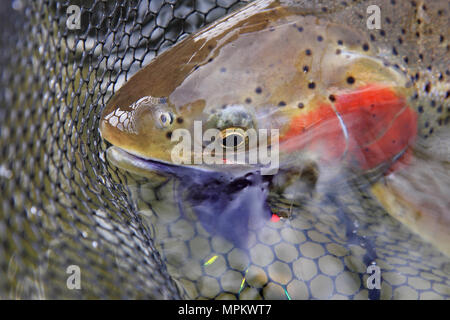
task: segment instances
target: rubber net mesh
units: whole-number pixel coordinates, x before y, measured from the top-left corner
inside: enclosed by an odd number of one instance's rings
[[[135,206],[130,200],[126,185],[128,177],[107,163],[98,129],[101,111],[111,96],[127,79],[156,55],[201,27],[243,4],[234,0],[199,0],[177,1],[142,0],[114,1],[5,1],[1,9],[0,54],[1,73],[0,82],[0,190],[1,194],[0,219],[0,298],[182,298],[183,294],[171,278],[152,240],[151,234],[137,213]],[[74,265],[81,269],[82,290],[68,290],[66,283]],[[66,11],[71,4],[80,7],[80,29],[68,28],[67,19],[74,11]]]

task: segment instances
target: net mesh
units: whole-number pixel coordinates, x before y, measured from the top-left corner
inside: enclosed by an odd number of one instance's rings
[[[171,208],[170,193],[180,181],[138,177],[117,168],[106,160],[107,143],[101,139],[98,128],[102,110],[112,96],[133,74],[159,54],[203,26],[240,7],[249,1],[223,0],[160,1],[156,0],[99,1],[11,0],[0,9],[0,193],[0,298],[145,298],[168,299],[191,298],[283,298],[422,299],[450,297],[450,264],[448,258],[389,216],[377,201],[361,190],[306,199],[300,207],[276,201],[270,204],[277,210],[296,217],[281,224],[270,224],[254,233],[247,253],[205,231],[200,222]],[[370,30],[370,45],[387,45],[411,66],[417,54],[425,60],[417,69],[422,80],[426,74],[421,72],[429,63],[434,69],[447,69],[449,46],[440,45],[449,36],[443,30],[428,38],[420,46],[430,48],[425,55],[418,52],[416,44],[400,46],[408,36],[418,37],[407,18],[416,16],[415,2],[379,1],[385,16],[387,30]],[[350,7],[343,0],[320,10],[324,15],[338,7],[343,9],[330,18],[361,28],[367,8],[366,1],[353,1]],[[443,128],[448,122],[448,101],[437,97],[441,111],[433,106],[419,118],[424,140],[434,129],[425,124],[434,119]],[[367,266],[375,261],[383,270],[381,291],[366,289]],[[447,25],[448,5],[434,7],[430,1],[426,10],[439,12],[433,20],[417,22],[421,26]],[[300,1],[292,1],[302,8],[317,4],[330,5],[328,1]],[[81,290],[74,289],[78,268],[81,276]],[[443,81],[449,74],[447,70],[438,79]]]
[[[245,2],[232,0],[146,1],[25,1],[15,0],[2,7],[0,41],[1,45],[0,110],[0,191],[2,195],[0,214],[0,298],[182,298],[183,294],[168,274],[166,267],[154,245],[150,231],[138,215],[126,186],[128,177],[106,162],[98,127],[101,111],[111,96],[127,78],[158,54],[206,24],[240,6]],[[68,278],[78,266],[81,270],[82,290],[68,290]],[[78,7],[80,17],[79,30],[76,21]]]

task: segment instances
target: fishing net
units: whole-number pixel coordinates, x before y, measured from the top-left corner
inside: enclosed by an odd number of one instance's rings
[[[125,80],[155,56],[197,29],[243,4],[236,0],[142,1],[11,1],[4,4],[1,10],[1,89],[0,188],[1,192],[0,223],[0,298],[181,298],[180,292],[168,274],[164,264],[155,248],[148,229],[135,212],[136,208],[127,195],[125,176],[117,174],[105,160],[98,127],[102,107]],[[80,270],[82,289],[68,290],[67,280],[77,266]]]
[[[178,210],[169,209],[171,202],[162,200],[176,182],[135,176],[112,165],[107,159],[108,144],[102,140],[98,129],[101,112],[111,97],[133,74],[159,54],[203,26],[244,5],[247,1],[223,0],[162,1],[156,0],[100,1],[15,0],[6,2],[0,11],[0,89],[0,298],[43,299],[86,298],[142,298],[165,299],[196,298],[350,298],[354,299],[427,298],[450,298],[450,264],[448,259],[388,215],[377,202],[362,191],[356,198],[349,192],[346,197],[327,195],[298,209],[282,202],[274,203],[275,210],[297,217],[285,224],[269,224],[250,240],[250,255],[209,234],[191,217],[180,217]],[[397,33],[373,30],[371,42],[397,42],[398,59],[408,57],[411,65],[417,52],[404,44],[402,27],[409,22],[394,18],[403,14],[403,7],[394,7],[401,1],[385,1],[389,20]],[[383,270],[381,290],[368,290],[366,267],[376,262]],[[357,25],[366,24],[362,18],[367,6],[361,5],[355,14],[349,9],[334,18]],[[434,21],[423,21],[421,27],[447,18],[443,14]],[[312,2],[296,1],[308,9]],[[347,9],[346,1],[334,5]],[[319,10],[324,14],[335,8]],[[447,50],[442,44],[436,50]],[[171,237],[181,241],[170,243]]]

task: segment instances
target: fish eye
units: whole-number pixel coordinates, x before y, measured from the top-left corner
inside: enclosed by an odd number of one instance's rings
[[[165,128],[169,126],[173,123],[173,117],[171,113],[169,112],[161,112],[157,115],[157,119],[159,123],[159,125],[163,128]]]
[[[229,129],[222,130],[220,134],[219,133],[219,138],[218,140],[221,144],[223,148],[231,149],[235,149],[241,146],[245,143],[246,136],[243,130],[239,128],[227,128]]]

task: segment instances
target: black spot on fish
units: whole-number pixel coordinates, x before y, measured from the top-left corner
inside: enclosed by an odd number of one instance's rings
[[[382,29],[379,31],[380,35],[384,37],[386,34],[384,30]]]
[[[444,36],[442,35],[440,35],[439,38],[440,43],[442,43],[444,40]]]
[[[298,108],[302,109],[304,106],[304,104],[300,102],[298,105]]]
[[[343,41],[342,40],[338,40],[337,43],[339,45],[343,45]]]
[[[431,83],[427,82],[424,89],[427,93],[429,93],[431,89]]]
[[[309,67],[305,65],[303,68],[303,72],[307,73],[309,71]]]
[[[296,29],[300,32],[303,32],[304,28],[303,30],[303,27],[299,26],[301,27],[299,27]]]
[[[172,133],[173,132],[169,131],[166,133],[166,137],[169,139],[171,139],[172,135]]]
[[[287,105],[286,104],[284,101],[280,101],[278,104],[279,107],[283,107]]]
[[[368,51],[369,49],[369,45],[366,43],[364,43],[362,47],[364,51]]]
[[[332,95],[329,95],[329,100],[333,102],[336,100],[334,95],[330,94]]]
[[[252,102],[252,99],[248,97],[248,98],[245,99],[245,101],[248,105],[249,104]]]
[[[395,45],[392,49],[393,56],[394,55],[398,55],[398,53],[396,48]]]
[[[262,88],[261,87],[257,87],[255,90],[255,91],[257,94],[261,94],[262,92]]]
[[[442,105],[441,105],[437,108],[437,112],[439,113],[442,113],[443,109]]]
[[[319,35],[317,38],[317,41],[322,42],[323,41],[323,37]]]
[[[176,119],[177,123],[181,124],[182,122],[183,124],[184,119],[181,117],[177,117]],[[216,110],[211,110],[214,111]]]
[[[422,112],[424,111],[423,106],[419,106],[418,108],[418,112],[420,113],[424,113]]]
[[[372,34],[370,34],[370,39],[372,42],[376,41],[376,37]]]
[[[355,81],[354,77],[350,76],[348,77],[347,78],[347,83],[349,84],[353,84]]]
[[[336,53],[337,55],[341,54],[341,50],[340,49],[336,49]]]
[[[310,49],[306,49],[305,53],[307,53],[305,54],[309,56],[313,53],[312,52]]]
[[[314,89],[315,87],[315,83],[314,82],[310,82],[308,85],[309,90],[310,89]]]

